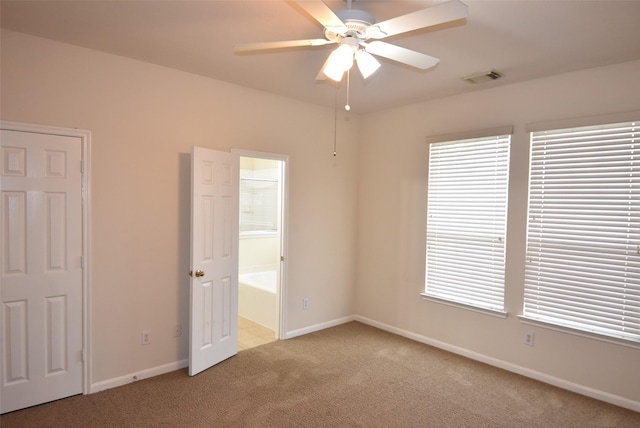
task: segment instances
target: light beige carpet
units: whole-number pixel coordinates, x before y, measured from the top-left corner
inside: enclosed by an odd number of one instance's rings
[[[356,322],[247,350],[192,378],[182,370],[87,396],[78,396],[0,416],[1,428],[19,427],[475,427],[640,427],[640,414],[563,390],[445,352]]]

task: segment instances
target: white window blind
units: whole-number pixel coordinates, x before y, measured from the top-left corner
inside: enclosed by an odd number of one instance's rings
[[[500,312],[504,312],[504,289],[505,247],[510,135],[431,144],[429,152],[429,171],[428,178],[426,275],[425,296]]]
[[[524,317],[544,322],[598,334],[640,342],[640,122],[631,122],[578,128],[535,132],[531,134],[529,209],[527,236],[527,254],[524,305]]]
[[[278,228],[278,181],[267,179],[243,178],[240,181],[240,232],[275,232]]]

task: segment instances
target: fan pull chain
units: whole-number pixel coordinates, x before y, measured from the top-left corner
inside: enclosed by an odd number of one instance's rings
[[[345,109],[346,111],[350,111],[349,94],[350,96],[350,70],[347,70],[347,85],[346,102]]]
[[[336,87],[336,89],[334,99],[334,146],[333,155],[335,159],[337,152],[336,148],[337,144],[337,115],[338,93],[338,87]]]

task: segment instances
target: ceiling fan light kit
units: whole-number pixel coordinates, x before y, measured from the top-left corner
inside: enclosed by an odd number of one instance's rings
[[[322,70],[322,71],[326,76],[335,81],[341,81],[344,72],[352,68],[354,60],[354,55],[351,47],[347,44],[342,44],[330,54],[330,55]]]
[[[381,65],[379,61],[372,55],[364,50],[358,50],[355,55],[355,58],[359,69],[362,75],[365,79],[372,75]]]
[[[339,47],[332,52],[319,73],[317,79],[322,79],[326,76],[335,81],[341,81],[344,73],[352,68],[354,62],[358,63],[358,68],[365,79],[372,75],[381,65],[374,56],[378,56],[423,70],[433,67],[439,62],[437,58],[379,40],[387,37],[466,18],[468,7],[458,0],[451,0],[414,12],[377,23],[372,15],[368,12],[351,8],[352,0],[347,0],[347,10],[332,11],[322,0],[296,0],[297,4],[323,26],[325,39],[315,39],[243,44],[235,46],[235,52],[243,52],[306,46],[311,47],[337,43]]]

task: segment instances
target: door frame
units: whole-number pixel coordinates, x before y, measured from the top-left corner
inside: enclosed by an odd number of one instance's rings
[[[81,147],[82,174],[81,178],[82,186],[81,190],[82,208],[82,255],[84,265],[82,275],[82,341],[83,345],[82,354],[83,374],[82,379],[82,390],[84,395],[90,393],[91,383],[91,372],[90,368],[91,356],[91,316],[90,312],[91,306],[90,282],[91,263],[90,250],[91,246],[90,209],[91,205],[90,200],[90,164],[91,132],[87,130],[66,128],[17,122],[0,121],[0,129],[4,130],[31,133],[75,137],[80,139]]]
[[[280,281],[277,304],[278,318],[278,327],[275,332],[276,339],[278,340],[286,338],[286,327],[287,313],[286,296],[288,273],[288,228],[289,206],[289,156],[285,155],[258,151],[232,148],[231,152],[236,153],[241,157],[249,157],[282,161],[284,165],[283,181],[282,185],[281,221],[280,248],[281,246],[280,273]]]

